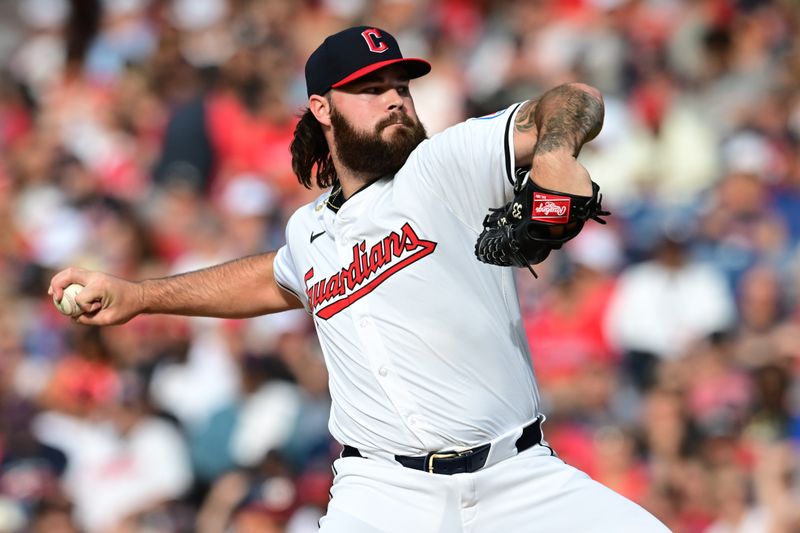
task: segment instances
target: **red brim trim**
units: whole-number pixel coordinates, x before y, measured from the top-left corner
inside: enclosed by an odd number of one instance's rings
[[[430,72],[431,66],[427,61],[416,58],[400,58],[371,64],[360,69],[354,72],[343,79],[333,84],[331,87],[336,88],[356,80],[364,76],[380,69],[394,64],[403,63],[407,70],[411,79],[417,78],[425,75]]]

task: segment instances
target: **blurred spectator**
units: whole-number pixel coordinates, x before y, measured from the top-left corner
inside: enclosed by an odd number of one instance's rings
[[[22,525],[14,527],[10,524],[19,521],[21,525],[27,523],[27,517],[35,513],[43,502],[56,500],[62,498],[59,481],[67,466],[67,459],[64,453],[55,448],[39,442],[32,433],[29,422],[33,412],[33,406],[26,402],[15,399],[8,387],[11,383],[4,383],[0,403],[0,493],[0,530],[11,531],[22,529]]]
[[[10,148],[29,134],[33,126],[29,100],[21,85],[8,75],[1,75],[0,80],[0,147]]]
[[[20,21],[25,25],[27,33],[11,59],[10,66],[15,78],[23,82],[37,95],[58,78],[65,63],[67,50],[64,39],[64,31],[71,9],[71,3],[67,0],[35,0],[27,2],[17,2]]]
[[[771,207],[766,172],[766,155],[758,156],[756,151],[765,149],[755,139],[743,140],[745,146],[732,148],[731,157],[727,171],[716,186],[710,199],[710,203],[700,223],[697,249],[703,257],[710,261],[726,276],[732,286],[739,284],[741,277],[747,269],[760,263],[770,264],[781,270],[787,269],[792,250],[788,245],[788,236],[785,222]],[[749,142],[755,142],[758,146],[749,146]]]
[[[274,216],[277,210],[278,198],[273,188],[257,176],[243,175],[232,178],[226,186],[221,195],[220,208],[223,223],[226,227],[226,233],[234,244],[233,254],[237,257],[264,252],[270,249],[274,249],[275,229],[273,225]]]
[[[56,410],[64,414],[80,418],[91,417],[99,409],[113,401],[120,392],[121,385],[118,374],[112,364],[112,355],[104,343],[98,328],[87,329],[76,331],[75,348],[73,353],[60,359],[53,370],[51,377],[40,398],[42,405],[47,409]]]
[[[791,356],[791,348],[785,347],[782,339],[791,334],[792,325],[786,321],[788,297],[781,287],[783,283],[780,274],[774,269],[767,266],[757,266],[750,269],[743,275],[739,288],[739,308],[740,322],[736,335],[735,343],[736,358],[740,364],[752,368]]]
[[[613,235],[602,229],[588,228],[568,246],[561,278],[557,280],[554,286],[540,297],[535,307],[523,317],[533,356],[533,365],[541,384],[541,392],[553,403],[551,410],[581,410],[581,403],[587,399],[586,391],[575,387],[575,382],[590,374],[600,375],[617,362],[617,354],[603,330],[609,302],[614,289],[614,269],[620,257],[619,243]]]
[[[208,328],[209,323],[197,318],[192,327],[192,337],[185,351],[179,353],[177,358],[165,358],[157,363],[154,369],[149,392],[155,405],[176,417],[183,427],[190,431],[205,424],[213,413],[236,398],[239,390],[239,373],[236,362],[223,334],[216,328]]]
[[[160,155],[153,172],[153,177],[156,183],[166,187],[184,187],[194,191],[206,191],[212,179],[215,158],[208,132],[203,99],[201,95],[197,95],[175,109],[170,117],[165,130]]]
[[[688,408],[701,431],[710,435],[720,432],[728,431],[732,428],[740,429],[747,416],[752,395],[751,385],[747,375],[737,366],[733,356],[732,339],[723,334],[714,334],[706,341],[700,342],[686,355],[687,399]]]
[[[240,407],[231,437],[231,453],[236,463],[243,466],[252,466],[260,462],[270,450],[281,448],[286,441],[299,413],[300,400],[296,385],[290,382],[291,376],[283,363],[274,356],[248,357],[243,373],[245,393],[247,397]]]
[[[288,478],[272,478],[254,484],[240,503],[234,508],[232,520],[233,531],[244,533],[283,533],[287,531],[287,525],[295,510],[297,497],[294,483]]]
[[[66,491],[75,504],[75,516],[81,527],[88,531],[103,531],[123,525],[127,521],[145,520],[148,512],[157,512],[160,505],[183,496],[190,487],[192,476],[186,447],[181,436],[171,424],[148,414],[145,384],[134,374],[129,373],[121,376],[122,382],[119,392],[98,411],[99,418],[76,417],[54,411],[44,412],[34,420],[34,430],[38,439],[66,453],[69,466],[64,478]]]
[[[635,502],[643,503],[650,484],[649,475],[646,468],[646,464],[637,456],[635,440],[632,435],[619,427],[607,426],[596,432],[594,440],[596,462],[590,474],[593,478]]]
[[[706,533],[717,533],[738,532],[743,533],[769,531],[770,522],[764,510],[750,504],[748,495],[750,491],[744,473],[733,468],[725,468],[715,473],[713,480],[712,493],[715,506],[718,510],[719,517],[706,529]]]
[[[653,259],[629,267],[621,273],[608,313],[608,334],[624,353],[633,378],[640,387],[648,387],[653,383],[658,362],[678,357],[694,341],[714,332],[730,328],[735,318],[735,309],[731,295],[724,280],[714,268],[692,260],[687,254],[685,239],[664,232],[653,253]]]
[[[792,376],[785,367],[774,364],[769,364],[755,369],[753,379],[753,399],[749,421],[744,429],[745,434],[750,438],[765,443],[773,443],[780,442],[791,436],[791,426],[796,423],[797,415],[791,411],[790,395],[792,382]]]
[[[235,531],[261,531],[298,533],[317,530],[319,514],[313,511],[309,504],[315,502],[307,477],[300,481],[296,481],[290,477],[288,467],[280,454],[273,451],[264,456],[257,466],[247,470],[235,470],[220,476],[209,492],[198,515],[198,531],[210,533],[223,530],[227,524]],[[326,493],[330,486],[330,479],[323,478],[321,486]],[[309,528],[307,519],[313,515],[313,529]]]
[[[714,132],[703,116],[702,109],[688,94],[679,91],[677,79],[662,69],[650,73],[633,90],[626,108],[621,109],[612,97],[609,108],[609,127],[600,134],[597,145],[588,145],[583,159],[595,179],[604,184],[605,195],[612,207],[623,206],[645,195],[655,197],[659,203],[667,206],[685,204],[712,186],[718,171],[714,148],[716,140]]]
[[[87,76],[102,83],[109,83],[119,76],[128,64],[145,62],[154,50],[157,37],[151,24],[145,15],[150,0],[103,0],[101,24],[98,35],[92,42],[87,53],[85,71]]]
[[[295,484],[291,478],[281,475],[276,475],[265,477],[251,476],[244,472],[234,472],[222,476],[205,503],[199,521],[199,533],[211,533],[217,531],[228,530],[240,533],[282,533],[299,530],[289,528],[289,523],[297,508],[298,498]]]

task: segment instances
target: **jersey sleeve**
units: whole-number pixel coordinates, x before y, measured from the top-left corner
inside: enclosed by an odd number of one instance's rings
[[[490,207],[498,207],[509,201],[513,195],[513,185],[516,164],[514,154],[514,119],[521,104],[517,103],[492,115],[469,119],[441,132],[419,146],[412,156],[410,170],[418,179],[421,185],[449,207],[461,221],[479,232],[484,217]]]
[[[287,225],[287,243],[278,249],[275,256],[273,270],[275,282],[284,289],[296,295],[308,312],[310,308],[308,300],[303,284],[302,277],[298,274],[292,254],[288,237],[289,230]]]

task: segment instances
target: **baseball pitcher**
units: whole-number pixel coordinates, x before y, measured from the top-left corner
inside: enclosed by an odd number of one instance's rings
[[[305,69],[309,105],[297,127],[291,148],[294,169],[301,183],[329,189],[293,214],[286,227],[286,244],[279,250],[168,278],[131,282],[100,273],[71,268],[53,276],[50,291],[57,301],[72,282],[85,286],[74,299],[83,312],[76,320],[87,325],[118,324],[142,312],[246,318],[303,306],[312,315],[330,376],[330,432],[344,447],[334,465],[335,477],[327,515],[321,519],[321,531],[330,533],[403,532],[660,532],[668,530],[646,511],[562,462],[543,438],[543,416],[516,294],[513,267],[532,267],[579,232],[586,221],[604,219],[598,187],[576,160],[580,148],[599,133],[603,118],[602,96],[594,87],[569,83],[490,115],[465,121],[429,138],[417,116],[408,83],[431,70],[422,59],[404,58],[394,38],[381,28],[353,27],[330,36],[309,56]]]

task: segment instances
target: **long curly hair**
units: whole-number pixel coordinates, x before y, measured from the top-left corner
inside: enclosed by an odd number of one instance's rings
[[[292,168],[300,183],[310,190],[313,186],[315,177],[317,186],[323,189],[332,186],[336,179],[336,173],[328,145],[323,133],[322,127],[310,110],[306,109],[302,114],[294,132],[294,136],[290,148],[292,159]]]

